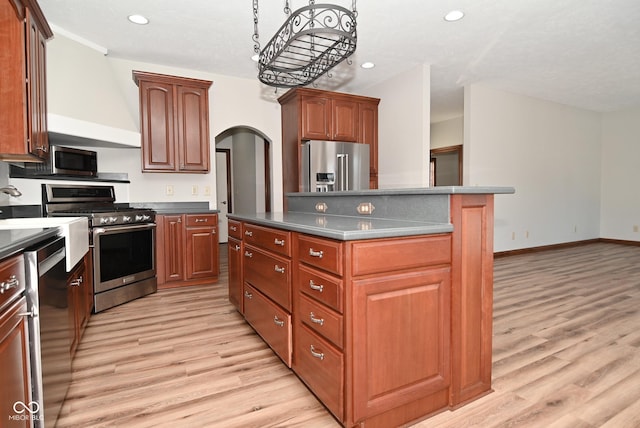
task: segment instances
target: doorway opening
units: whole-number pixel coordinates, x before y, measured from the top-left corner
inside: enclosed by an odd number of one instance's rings
[[[270,212],[272,208],[272,168],[271,141],[265,134],[254,128],[243,126],[226,129],[215,138],[216,146],[216,165],[217,203],[219,211],[219,243],[227,242],[227,213],[242,212],[247,213]]]

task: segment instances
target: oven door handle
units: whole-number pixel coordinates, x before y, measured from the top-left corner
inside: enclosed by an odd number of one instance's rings
[[[117,227],[111,227],[107,228],[99,227],[93,229],[94,235],[109,233],[113,232],[115,233],[125,231],[132,231],[139,230],[156,228],[156,223],[146,223],[148,224],[134,225],[125,226]]]

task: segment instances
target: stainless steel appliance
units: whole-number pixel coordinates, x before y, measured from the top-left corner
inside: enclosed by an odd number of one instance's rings
[[[369,189],[369,146],[365,144],[329,141],[310,140],[302,142],[302,175],[303,191],[314,192],[340,191]]]
[[[63,237],[56,237],[25,251],[27,281],[26,288],[27,305],[29,314],[29,338],[31,354],[31,363],[33,390],[33,399],[38,405],[32,407],[35,414],[31,414],[35,427],[54,427],[71,380],[71,357],[70,353],[71,335],[69,324],[67,273],[65,267],[65,242]]]
[[[49,150],[49,159],[42,163],[25,163],[23,168],[12,166],[11,172],[13,177],[22,175],[31,176],[42,176],[53,175],[70,176],[93,177],[97,176],[97,153],[93,151],[75,148],[52,145]]]
[[[155,255],[155,244],[156,234],[155,213],[152,209],[130,207],[125,204],[116,204],[114,186],[92,186],[43,184],[43,205],[46,216],[88,216],[90,232],[89,240],[93,263],[94,309],[95,313],[157,291]]]

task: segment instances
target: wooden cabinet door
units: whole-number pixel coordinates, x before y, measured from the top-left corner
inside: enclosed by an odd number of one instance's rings
[[[86,294],[83,286],[84,280],[87,276],[85,263],[83,258],[72,270],[67,279],[68,301],[70,332],[71,341],[70,348],[71,357],[73,358],[82,335],[86,319],[85,308],[86,310]]]
[[[26,298],[22,297],[7,309],[0,313],[0,368],[0,385],[2,385],[2,392],[0,396],[0,403],[2,418],[13,416],[18,417],[22,415],[14,413],[13,407],[16,402],[21,402],[27,405],[31,402],[31,382],[30,363],[29,342],[27,322],[27,317],[22,314],[27,312]],[[24,420],[3,420],[2,426],[26,427],[32,426],[32,421],[28,419]]]
[[[201,278],[214,277],[218,275],[218,253],[217,249],[218,243],[217,231],[216,228],[204,227],[206,228],[186,228],[186,280]]]
[[[46,39],[33,19],[30,10],[26,8],[27,38],[28,53],[27,58],[28,63],[27,68],[28,114],[28,130],[29,152],[35,156],[43,159],[47,159],[49,155],[49,146],[47,128],[46,78]]]
[[[378,158],[378,108],[377,104],[371,103],[359,103],[358,108],[359,119],[358,142],[369,145],[370,149],[370,188],[373,189],[377,188]]]
[[[358,141],[358,104],[354,101],[339,99],[332,99],[331,118],[331,140],[340,141],[354,142]]]
[[[179,170],[193,172],[208,172],[209,166],[208,104],[208,88],[181,86],[176,86],[177,106],[177,133]]]
[[[354,366],[353,383],[354,421],[375,415],[448,388],[450,381],[450,268],[444,267],[430,270],[412,271],[353,280],[353,301],[352,310],[354,347],[352,357],[358,364]]]
[[[241,313],[243,313],[243,301],[242,294],[243,290],[242,283],[242,259],[243,244],[240,240],[230,237],[228,239],[228,274],[229,300],[236,308]]]
[[[184,277],[184,229],[181,215],[167,215],[163,217],[163,233],[164,273],[164,282],[175,281],[181,281]]]
[[[172,171],[176,169],[175,148],[175,142],[176,138],[174,126],[174,100],[173,85],[161,82],[140,81],[140,105],[142,152],[142,165],[143,171]]]
[[[319,140],[326,140],[331,139],[331,100],[325,97],[303,96],[301,102],[301,117],[302,139]]]

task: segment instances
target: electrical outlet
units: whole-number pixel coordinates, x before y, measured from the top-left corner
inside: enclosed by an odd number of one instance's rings
[[[528,229],[525,233],[525,238],[527,238],[528,240],[529,236],[529,232]]]
[[[166,195],[169,196],[173,196],[174,194],[174,190],[173,185],[167,185],[166,188]]]
[[[196,185],[192,185],[191,192],[191,193],[193,196],[198,195],[198,186]]]
[[[512,232],[512,234],[511,239],[514,240],[515,240],[516,235],[515,232]]]
[[[633,232],[635,233],[639,232],[639,226],[637,225],[633,225]]]
[[[210,196],[211,194],[211,186],[208,185],[204,187],[204,192],[203,192],[205,196]]]

